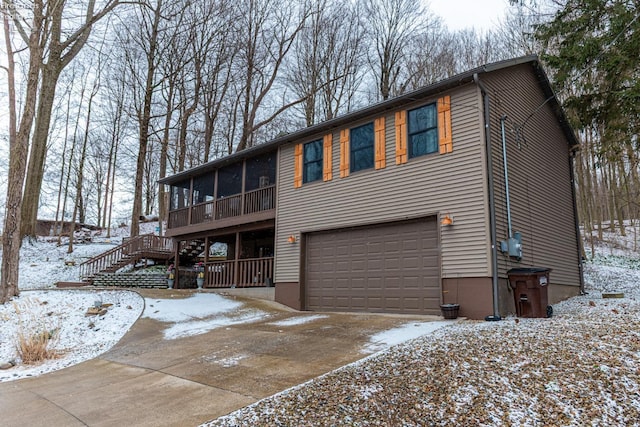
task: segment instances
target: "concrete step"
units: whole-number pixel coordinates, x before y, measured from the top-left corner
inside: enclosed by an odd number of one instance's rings
[[[76,282],[72,281],[59,281],[54,284],[55,287],[60,288],[76,288],[90,286],[93,284],[89,281],[80,281]]]

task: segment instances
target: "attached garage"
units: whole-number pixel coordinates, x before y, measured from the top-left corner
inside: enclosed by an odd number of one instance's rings
[[[305,300],[307,309],[321,311],[357,311],[439,315],[441,296],[439,239],[436,216],[416,220],[388,223],[356,228],[348,228],[307,234],[305,255]]]

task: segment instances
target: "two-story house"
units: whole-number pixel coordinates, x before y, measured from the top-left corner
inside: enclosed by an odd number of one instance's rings
[[[576,217],[572,156],[578,144],[537,57],[525,57],[483,66],[417,90],[165,178],[160,182],[171,187],[167,236],[174,238],[178,263],[184,266],[203,261],[207,287],[275,286],[275,300],[299,310],[440,314],[440,303],[460,303],[460,314],[472,318],[513,312],[514,302],[506,271],[519,267],[550,267],[549,303],[578,294],[582,285],[579,233]]]

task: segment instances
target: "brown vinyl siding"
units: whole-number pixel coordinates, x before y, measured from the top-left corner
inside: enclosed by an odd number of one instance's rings
[[[506,278],[506,271],[511,268],[532,266],[553,268],[549,281],[554,284],[580,286],[579,257],[577,248],[570,174],[569,148],[567,140],[548,104],[540,108],[546,99],[528,63],[517,67],[488,74],[481,78],[487,87],[491,98],[491,134],[495,190],[497,241],[506,240],[508,236],[500,119],[503,115],[507,117],[505,124],[512,223],[512,230],[522,233],[523,256],[521,262],[516,262],[504,254],[498,252],[499,275]]]
[[[442,155],[437,153],[411,159],[405,164],[398,165],[388,161],[386,168],[378,170],[371,169],[354,173],[328,182],[313,182],[294,189],[294,144],[281,146],[278,185],[275,282],[298,282],[300,278],[300,245],[288,243],[287,236],[302,233],[408,219],[448,213],[454,216],[455,225],[441,228],[441,277],[482,277],[490,274],[486,175],[484,171],[484,140],[482,130],[482,107],[480,93],[476,86],[470,84],[451,92],[453,152]],[[386,159],[395,159],[395,110],[386,113]],[[340,131],[345,128],[336,128],[333,134],[333,162],[340,160]],[[350,124],[351,127],[368,122],[377,117],[370,118]],[[437,101],[435,96],[410,108]]]

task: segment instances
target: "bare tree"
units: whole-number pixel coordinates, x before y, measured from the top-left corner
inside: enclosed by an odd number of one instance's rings
[[[58,230],[58,244],[61,244],[64,227],[64,218],[66,214],[68,195],[72,172],[72,168],[75,160],[75,155],[77,144],[81,113],[82,113],[82,104],[84,99],[84,95],[86,87],[86,76],[83,76],[83,83],[81,87],[78,103],[71,144],[68,156],[64,155],[61,161],[63,168],[63,177],[65,174],[65,165],[67,165],[66,170],[65,182],[64,187],[62,187],[63,194],[62,198],[61,219],[61,224]],[[67,143],[67,132],[65,132],[65,146]],[[71,111],[71,104],[67,108]],[[73,234],[68,237],[72,238]]]
[[[293,88],[297,96],[304,99],[301,105],[306,126],[310,126],[317,122],[335,117],[349,102],[354,96],[362,75],[361,68],[363,60],[362,50],[363,28],[359,23],[357,4],[332,3],[328,0],[324,0],[315,3],[306,25],[297,39],[292,63],[288,68],[287,78],[289,86]]]
[[[7,50],[8,64],[8,79],[10,99],[10,133],[9,137],[10,145],[10,155],[4,228],[2,239],[3,246],[2,270],[0,280],[0,304],[19,294],[18,278],[19,274],[19,253],[22,240],[20,232],[21,223],[20,214],[22,207],[22,193],[30,135],[35,113],[39,76],[39,71],[42,59],[42,48],[40,43],[44,21],[42,0],[34,0],[33,5],[33,14],[27,41],[29,48],[29,64],[27,74],[27,86],[25,92],[25,100],[19,126],[17,126],[17,120],[15,90],[15,78],[12,39],[9,27],[8,16],[12,17],[15,22],[22,18],[17,13],[12,2],[3,0],[3,25]],[[17,25],[22,26],[21,22]]]
[[[204,152],[203,162],[208,162],[211,155],[218,156],[220,152],[219,144],[214,144],[214,134],[219,124],[220,113],[227,100],[227,96],[232,80],[232,66],[238,49],[227,35],[228,24],[235,19],[234,10],[225,2],[220,2],[217,9],[209,9],[207,13],[202,15],[207,16],[210,24],[206,26],[210,40],[209,51],[203,66],[203,76],[202,101],[204,128],[203,135]]]
[[[71,165],[66,162],[69,136],[68,134],[70,126],[72,99],[73,91],[70,86],[67,90],[67,99],[65,111],[65,127],[63,139],[63,145],[60,164],[61,166],[58,188],[56,211],[54,223],[54,233],[58,234],[58,244],[60,241],[64,224],[64,206],[66,206],[67,186],[63,187],[66,175],[68,178],[67,167]],[[75,76],[75,70],[72,70],[72,77]],[[63,190],[65,196],[64,201],[62,200]]]
[[[119,75],[115,80],[114,85],[111,89],[115,97],[109,97],[107,101],[111,104],[111,114],[114,114],[109,121],[110,125],[108,133],[109,145],[108,164],[105,185],[105,189],[102,218],[102,225],[107,228],[107,238],[111,237],[111,222],[112,206],[114,202],[115,180],[117,172],[117,165],[118,153],[121,139],[126,120],[124,116],[124,108],[125,86],[122,78]]]
[[[367,27],[370,33],[371,45],[371,51],[369,55],[370,66],[378,87],[378,94],[384,101],[391,96],[400,94],[401,83],[402,77],[406,70],[406,59],[407,47],[413,44],[415,39],[430,25],[437,21],[427,10],[423,4],[414,0],[364,0],[364,12],[367,17]]]
[[[23,236],[35,236],[36,221],[44,170],[48,136],[57,83],[62,71],[80,51],[84,47],[95,24],[122,2],[118,0],[107,0],[101,9],[95,10],[96,0],[88,0],[83,13],[79,13],[77,3],[63,0],[48,2],[38,0],[33,2],[32,15],[39,15],[38,43],[34,47],[29,41],[29,36],[24,29],[21,17],[14,15],[14,22],[29,50],[34,50],[40,56],[36,59],[41,73],[37,113],[24,191],[21,230]],[[16,8],[15,0],[4,0],[9,7]]]
[[[84,209],[82,202],[82,190],[84,178],[84,168],[86,160],[86,153],[89,136],[89,129],[91,122],[91,118],[93,102],[98,92],[99,84],[99,74],[93,84],[91,94],[89,95],[87,107],[87,113],[83,137],[83,141],[80,154],[78,158],[78,169],[76,179],[76,188],[74,208],[71,220],[71,227],[68,246],[68,253],[73,252],[73,246],[76,217],[79,211]],[[84,212],[82,212],[80,222],[83,222]]]
[[[434,20],[433,24],[416,36],[412,43],[407,46],[407,52],[405,64],[406,70],[406,76],[401,83],[399,91],[403,92],[431,84],[439,80],[453,75],[457,72],[456,45],[455,35],[448,31],[446,27],[439,22]]]
[[[128,63],[133,79],[133,85],[137,84],[137,77],[143,78],[141,103],[136,106],[136,117],[139,127],[138,148],[134,189],[134,194],[131,221],[131,236],[137,236],[139,232],[139,223],[142,211],[143,186],[145,167],[145,162],[148,148],[152,115],[152,104],[155,91],[159,85],[157,72],[160,54],[163,48],[159,44],[162,29],[161,25],[163,18],[163,0],[158,0],[153,8],[141,7],[139,16],[141,27],[140,34],[128,38],[129,42],[136,40],[140,43],[139,48],[143,54],[146,64],[146,69],[140,70],[137,63],[138,57],[128,57]],[[137,39],[140,35],[141,39]]]
[[[259,119],[258,115],[264,107],[264,103],[279,75],[282,64],[293,46],[296,38],[303,28],[310,12],[307,5],[299,1],[269,0],[241,0],[237,5],[239,13],[234,30],[238,35],[237,44],[239,51],[235,70],[239,73],[236,77],[238,82],[237,91],[241,133],[236,149],[240,151],[255,145],[254,136],[256,131],[270,122],[281,113],[304,100],[300,98],[290,101],[285,100],[286,94],[282,94],[279,106],[264,114],[264,118]]]

